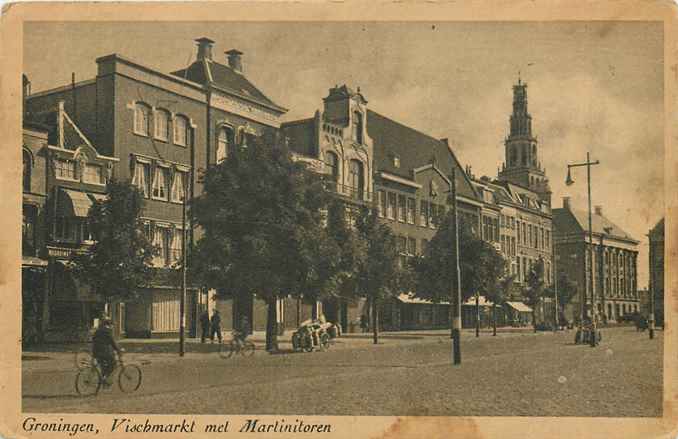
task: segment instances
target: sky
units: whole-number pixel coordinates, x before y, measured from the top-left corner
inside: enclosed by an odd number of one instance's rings
[[[27,23],[24,28],[24,68],[34,92],[70,83],[72,71],[78,81],[96,76],[96,57],[117,53],[166,73],[184,67],[196,58],[195,38],[208,37],[215,41],[214,58],[226,63],[224,51],[235,48],[242,52],[245,75],[275,102],[289,109],[283,120],[311,117],[333,85],[359,86],[371,109],[435,137],[448,138],[462,164],[472,166],[474,175],[495,177],[504,157],[504,146],[512,100],[512,86],[519,77],[528,84],[528,107],[533,119],[533,133],[539,139],[539,154],[553,190],[553,207],[560,207],[564,196],[571,197],[574,208],[587,209],[585,167],[573,170],[574,185],[565,187],[566,163],[585,161],[587,150],[600,164],[592,169],[592,205],[601,205],[607,217],[639,241],[639,289],[647,286],[648,250],[646,233],[663,215],[663,99],[663,31],[661,22],[445,22],[279,22],[231,22]]]

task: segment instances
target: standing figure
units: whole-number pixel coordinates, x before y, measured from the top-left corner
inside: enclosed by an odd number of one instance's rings
[[[360,318],[360,321],[361,331],[364,333],[368,332],[368,318],[366,314],[362,314]]]
[[[201,343],[205,343],[206,339],[210,336],[210,326],[211,324],[209,314],[207,310],[205,310],[200,314],[201,336]]]
[[[211,326],[210,339],[213,344],[215,334],[217,335],[219,343],[222,343],[221,324],[221,319],[219,311],[215,309],[212,316],[211,321]]]

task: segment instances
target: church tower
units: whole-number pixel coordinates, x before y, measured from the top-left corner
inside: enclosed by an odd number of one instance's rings
[[[505,160],[497,178],[501,181],[507,181],[528,188],[538,194],[541,200],[547,201],[550,206],[551,192],[547,177],[539,159],[537,138],[532,135],[532,116],[528,113],[527,100],[527,85],[519,78],[517,84],[513,86],[513,112],[510,118],[510,132],[505,141]]]

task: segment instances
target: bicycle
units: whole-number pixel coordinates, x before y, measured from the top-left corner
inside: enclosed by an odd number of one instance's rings
[[[96,359],[92,358],[90,365],[79,370],[75,382],[76,392],[82,396],[96,396],[104,383],[104,379],[102,375],[101,368]],[[109,377],[113,376],[117,373],[117,378],[118,386],[123,393],[129,393],[138,390],[142,381],[142,373],[139,366],[132,364],[125,364],[122,359],[122,355],[118,355],[118,360],[115,367]]]
[[[251,357],[255,352],[255,347],[254,343],[248,340],[244,340],[239,342],[235,337],[227,344],[221,344],[219,352],[220,357],[226,359],[230,358],[233,354],[239,354],[245,357]]]

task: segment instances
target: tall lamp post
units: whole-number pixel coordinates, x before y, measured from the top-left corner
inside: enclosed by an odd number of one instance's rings
[[[591,166],[601,164],[598,160],[591,162],[589,152],[587,152],[587,157],[586,162],[582,163],[567,164],[568,170],[566,181],[566,185],[571,186],[574,182],[571,176],[571,168],[576,167],[587,166],[588,207],[588,218],[589,240],[588,252],[589,254],[589,283],[591,294],[591,313],[592,333],[589,338],[591,347],[596,347],[596,315],[595,296],[593,286],[593,248],[592,225],[591,192]],[[582,323],[585,316],[586,300],[586,295],[584,289],[582,289]]]
[[[454,245],[454,260],[455,269],[454,284],[451,289],[451,294],[452,328],[451,332],[452,340],[452,349],[453,365],[461,364],[460,336],[462,327],[461,320],[461,282],[459,256],[459,241],[458,220],[457,203],[456,170],[453,166],[451,178],[452,213],[454,224],[454,232],[455,236]]]

